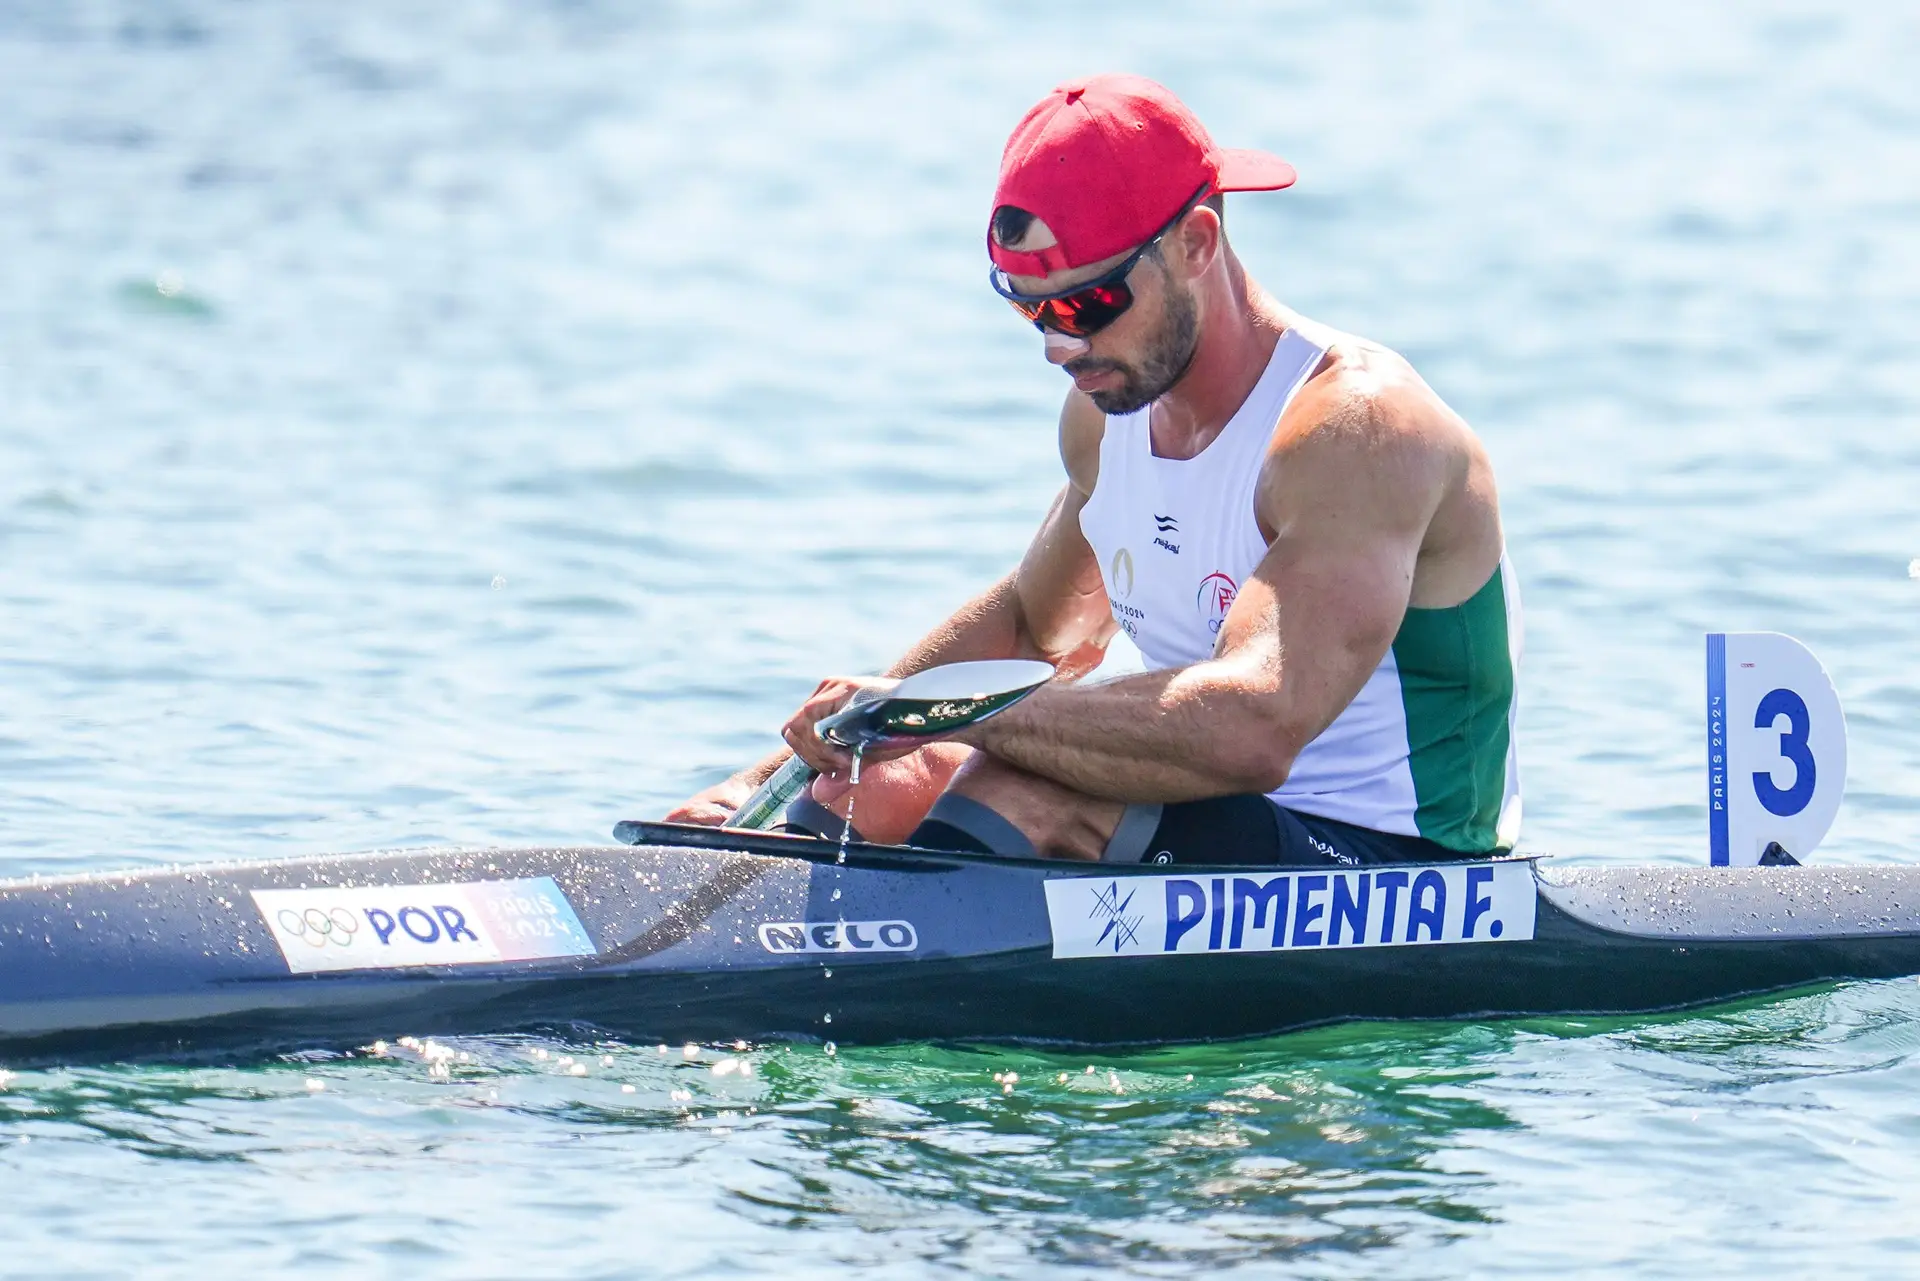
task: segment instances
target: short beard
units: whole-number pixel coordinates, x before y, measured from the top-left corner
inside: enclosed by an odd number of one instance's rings
[[[1191,293],[1170,287],[1164,293],[1159,337],[1137,367],[1117,361],[1089,356],[1067,362],[1062,368],[1070,375],[1112,371],[1121,374],[1122,382],[1116,389],[1088,392],[1089,398],[1106,415],[1122,415],[1137,412],[1170,391],[1186,373],[1197,348],[1197,306]]]

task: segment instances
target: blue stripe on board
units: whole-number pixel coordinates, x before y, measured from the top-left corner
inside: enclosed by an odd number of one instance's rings
[[[1726,634],[1707,634],[1707,744],[1710,863],[1715,866],[1729,865],[1727,740],[1726,731]]]

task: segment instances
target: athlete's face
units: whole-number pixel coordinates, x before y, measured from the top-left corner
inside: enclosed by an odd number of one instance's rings
[[[1125,414],[1141,409],[1170,390],[1186,371],[1198,342],[1197,307],[1190,284],[1177,280],[1158,252],[1150,252],[1138,262],[1127,278],[1135,302],[1113,323],[1084,340],[1050,332],[1045,334],[1047,358],[1073,377],[1077,387],[1107,414]],[[1047,291],[1070,286],[1078,276],[1094,277],[1111,268],[1111,262],[1043,279]],[[1023,290],[1028,281],[1018,278]]]

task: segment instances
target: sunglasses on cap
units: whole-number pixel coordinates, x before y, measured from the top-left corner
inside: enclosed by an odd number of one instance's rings
[[[996,265],[990,268],[989,283],[1017,312],[1043,332],[1050,330],[1076,338],[1088,338],[1114,323],[1134,303],[1134,295],[1126,279],[1142,257],[1207,197],[1209,186],[1204,184],[1159,231],[1137,248],[1126,259],[1098,277],[1050,294],[1028,295],[1013,289],[1007,273]]]

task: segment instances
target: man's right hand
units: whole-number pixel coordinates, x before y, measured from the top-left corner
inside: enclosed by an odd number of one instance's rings
[[[666,814],[664,821],[709,826],[724,826],[752,793],[756,784],[748,780],[748,772],[743,772],[699,792]]]

